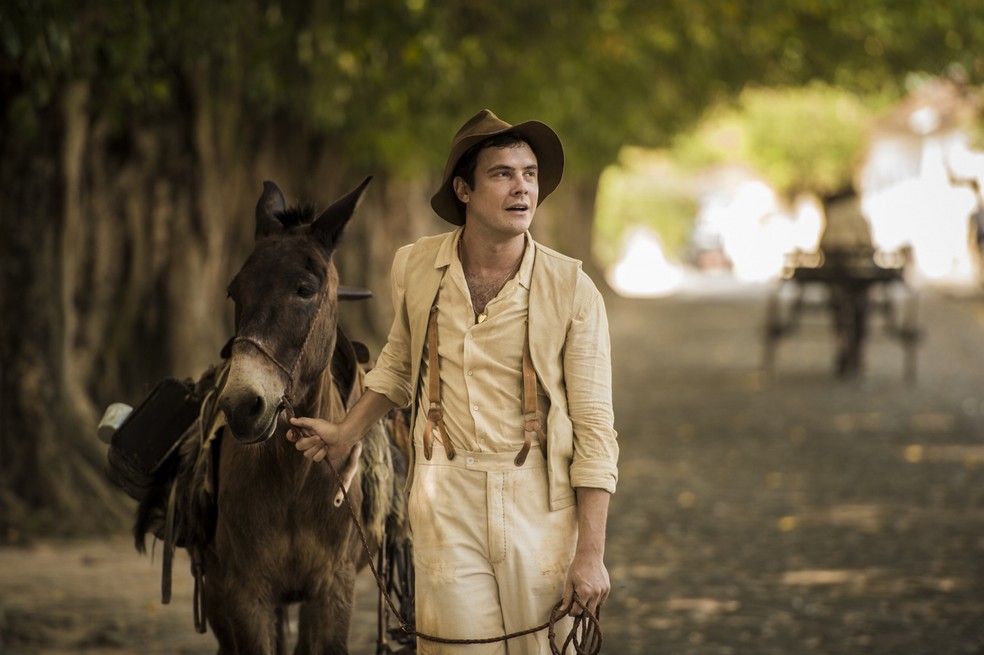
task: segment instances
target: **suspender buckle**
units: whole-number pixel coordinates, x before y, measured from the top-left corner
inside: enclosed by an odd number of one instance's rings
[[[514,461],[517,467],[522,466],[525,462],[532,445],[532,438],[535,436],[540,446],[544,456],[546,459],[546,441],[540,425],[540,421],[535,412],[524,414],[525,423],[524,430],[524,443],[520,451],[517,455]]]

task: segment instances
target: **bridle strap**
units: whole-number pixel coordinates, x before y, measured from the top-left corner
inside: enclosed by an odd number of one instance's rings
[[[285,375],[285,379],[290,380],[293,375],[293,368],[289,369],[279,361],[273,353],[257,339],[250,337],[238,336],[233,338],[232,343],[233,346],[238,343],[247,343],[255,348],[270,361],[277,366],[280,370]]]
[[[252,346],[276,366],[285,376],[286,381],[280,404],[286,411],[288,418],[295,418],[293,403],[294,383],[298,367],[307,347],[315,327],[326,303],[329,285],[327,281],[322,291],[316,311],[308,327],[300,348],[290,367],[285,366],[263,343],[253,337],[243,336],[237,336],[232,339],[231,346],[240,343],[246,343]]]

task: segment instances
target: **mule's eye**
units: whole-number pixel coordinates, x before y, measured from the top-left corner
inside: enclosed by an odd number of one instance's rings
[[[297,287],[296,292],[296,296],[306,299],[312,298],[316,294],[316,290],[314,287],[304,284],[302,284]]]

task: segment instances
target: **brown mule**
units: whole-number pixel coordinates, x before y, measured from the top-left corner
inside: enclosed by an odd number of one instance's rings
[[[235,336],[223,352],[226,361],[198,382],[204,400],[200,418],[182,444],[180,463],[172,486],[142,502],[135,531],[139,549],[147,531],[165,539],[165,603],[169,595],[170,553],[176,544],[190,550],[196,580],[195,624],[204,632],[203,612],[218,641],[220,655],[273,654],[286,653],[288,606],[299,605],[296,654],[346,654],[356,572],[369,561],[347,507],[341,505],[340,484],[327,465],[304,458],[286,439],[285,410],[339,422],[361,391],[361,375],[355,349],[338,327],[339,279],[331,256],[370,179],[318,215],[310,208],[288,208],[279,187],[267,181],[256,208],[255,248],[228,288],[235,307]],[[375,426],[344,462],[334,463],[347,483],[348,494],[366,529],[372,551],[381,548],[385,532],[408,540],[403,485],[406,464],[382,424]]]

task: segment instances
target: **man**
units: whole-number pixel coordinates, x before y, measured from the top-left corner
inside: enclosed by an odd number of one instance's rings
[[[396,314],[386,345],[366,379],[367,391],[340,425],[307,418],[296,418],[288,436],[307,457],[341,459],[375,421],[393,408],[412,406],[413,446],[411,450],[410,517],[414,538],[417,631],[451,640],[497,637],[543,624],[559,599],[574,615],[582,612],[574,597],[593,614],[606,601],[611,585],[603,560],[608,504],[617,480],[617,442],[613,423],[609,334],[602,297],[576,261],[536,244],[527,232],[539,203],[559,185],[563,170],[563,148],[552,128],[534,120],[511,126],[485,109],[465,123],[455,136],[441,187],[430,201],[436,213],[459,229],[399,249],[391,276]],[[533,635],[487,645],[452,646],[418,639],[419,653],[550,653],[545,630]],[[570,618],[556,632],[565,636]]]

